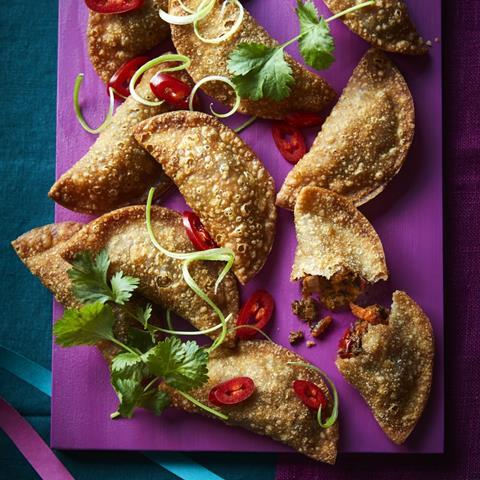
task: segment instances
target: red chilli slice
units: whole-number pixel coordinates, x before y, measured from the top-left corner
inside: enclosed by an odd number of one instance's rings
[[[323,392],[318,386],[311,382],[303,380],[295,380],[293,383],[293,388],[296,394],[302,401],[306,406],[317,411],[320,407],[325,408],[327,405],[327,401]]]
[[[307,128],[321,125],[324,121],[324,116],[318,113],[312,112],[293,112],[285,116],[283,120],[289,125],[293,127],[300,128]]]
[[[208,250],[213,248],[217,248],[217,245],[203,225],[200,220],[198,216],[193,212],[185,211],[183,214],[183,224],[186,230],[187,235],[190,240],[194,246],[198,250]]]
[[[188,108],[188,99],[192,90],[190,86],[174,77],[160,72],[154,75],[150,81],[150,87],[155,96],[160,99],[177,108],[186,109]]]
[[[277,122],[272,125],[272,133],[275,144],[282,155],[289,163],[296,164],[306,153],[307,149],[304,137],[301,131],[297,128],[282,122]]]
[[[144,0],[85,0],[86,6],[91,10],[98,13],[107,14],[116,14],[123,13],[135,10],[140,8],[143,6]]]
[[[250,297],[240,310],[236,324],[237,326],[250,325],[260,330],[264,328],[271,319],[274,309],[274,299],[266,290],[258,290]],[[246,328],[239,328],[236,334],[238,338],[244,340],[252,338],[256,336],[258,332],[252,328],[244,327]]]
[[[248,377],[237,377],[219,384],[212,388],[209,394],[209,401],[216,406],[233,405],[243,402],[251,396],[255,389],[255,385],[252,379]]]
[[[125,98],[130,95],[129,86],[131,79],[136,71],[143,65],[151,59],[145,56],[140,56],[125,62],[112,76],[107,86],[107,93],[111,87],[117,94],[117,98],[121,97]]]

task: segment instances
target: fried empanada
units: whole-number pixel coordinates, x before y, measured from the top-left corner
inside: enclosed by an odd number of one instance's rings
[[[294,380],[305,380],[313,383],[321,389],[329,403],[325,413],[329,415],[333,406],[332,398],[322,377],[317,371],[304,366],[288,365],[287,362],[306,362],[303,358],[281,346],[267,341],[240,341],[234,350],[222,348],[211,353],[208,364],[209,381],[204,385],[190,392],[193,397],[203,403],[219,410],[229,417],[227,424],[242,427],[259,434],[269,436],[316,460],[334,464],[336,459],[339,434],[338,421],[325,430],[317,422],[317,412],[308,408],[297,396],[292,387]],[[209,392],[215,386],[234,377],[248,376],[254,381],[256,389],[251,397],[239,404],[219,407],[211,404],[209,400]],[[210,415],[187,400],[170,387],[164,385],[160,387],[170,392],[173,406],[189,412],[195,412]]]
[[[247,283],[263,266],[272,247],[275,234],[276,215],[274,182],[267,170],[249,147],[230,129],[211,116],[202,113],[185,111],[166,114],[149,119],[138,126],[135,131],[135,138],[161,165],[177,186],[187,202],[199,217],[218,245],[232,249],[235,255],[234,272],[242,284]]]
[[[277,196],[277,206],[293,209],[297,195],[304,186],[316,186],[330,189],[352,200],[357,206],[365,203],[378,195],[398,172],[403,164],[413,139],[414,131],[414,106],[411,94],[402,75],[389,59],[378,50],[370,49],[356,68],[339,101],[325,122],[311,149],[290,172]]]
[[[374,5],[368,6],[346,15],[340,19],[355,33],[374,46],[387,51],[405,54],[417,55],[427,53],[429,47],[417,31],[411,20],[404,0],[376,0]],[[335,14],[339,13],[357,4],[357,0],[324,0],[329,9]]]
[[[191,64],[188,70],[195,82],[212,75],[218,75],[231,78],[232,76],[227,67],[229,56],[239,43],[257,43],[272,47],[277,46],[278,42],[270,37],[263,27],[258,24],[249,13],[245,10],[243,21],[236,33],[228,39],[218,44],[205,43],[196,36],[192,25],[171,25],[173,42],[178,52],[191,58]],[[295,111],[310,111],[317,112],[321,110],[335,98],[335,93],[325,80],[309,71],[287,54],[284,55],[292,70],[294,81],[290,95],[285,99],[278,102],[267,98],[257,101],[243,99],[240,105],[239,112],[259,117],[273,119],[281,119],[288,113]],[[223,4],[219,0],[209,15],[199,23],[199,29],[204,37],[216,37],[229,30],[233,24],[238,14],[238,8],[231,3]],[[224,104],[232,106],[235,100],[235,95],[230,86],[222,82],[208,82],[201,87],[206,93]],[[186,15],[185,11],[181,7],[178,0],[169,0],[169,13],[176,15]],[[197,8],[201,0],[192,0],[186,4],[192,8]]]
[[[397,291],[393,293],[393,301],[390,315],[377,321],[370,319],[359,319],[344,335],[340,343],[336,365],[347,381],[359,391],[371,409],[378,423],[391,440],[397,444],[402,444],[411,433],[425,408],[431,388],[434,351],[434,341],[431,323],[420,307],[405,292]]]
[[[82,229],[60,252],[65,260],[72,261],[80,252],[87,251],[94,253],[106,249],[111,263],[110,269],[112,274],[121,271],[125,274],[139,279],[138,293],[154,303],[172,311],[187,320],[197,329],[204,330],[218,325],[220,321],[213,309],[191,290],[182,276],[182,261],[168,257],[155,248],[151,242],[145,224],[145,206],[133,206],[116,210],[93,221]],[[233,315],[228,327],[232,326],[239,307],[239,296],[235,276],[228,274],[214,294],[214,284],[224,265],[217,262],[208,262],[198,261],[191,264],[189,268],[191,275],[200,287],[216,304],[225,315]],[[169,209],[155,206],[152,209],[152,227],[158,241],[163,247],[172,252],[193,252],[194,248],[186,234],[181,215]],[[234,331],[229,329],[229,341],[234,339]],[[213,338],[218,336],[219,330],[209,335]]]
[[[60,256],[59,252],[70,239],[83,228],[83,224],[72,222],[63,222],[65,223],[52,224],[36,228],[22,235],[12,242],[12,246],[20,259],[32,273],[39,278],[43,285],[51,291],[58,302],[68,308],[76,308],[81,306],[72,293],[70,280],[66,272],[72,267]]]
[[[140,9],[120,14],[103,14],[90,11],[87,30],[88,50],[91,62],[98,75],[106,83],[123,63],[147,52],[168,38],[170,33],[169,25],[159,17],[159,10],[167,8],[169,0],[145,0],[144,4]]]
[[[292,281],[303,280],[303,292],[305,297],[318,292],[321,301],[328,309],[335,310],[348,306],[349,302],[355,301],[368,284],[387,279],[388,273],[383,249],[380,239],[372,226],[350,201],[331,191],[315,187],[304,187],[297,198],[294,211],[296,232],[298,244],[291,276]]]
[[[160,166],[135,140],[133,133],[134,127],[144,120],[158,114],[174,109],[166,102],[159,106],[153,107],[142,105],[129,96],[123,104],[119,106],[110,124],[99,136],[86,155],[56,181],[50,190],[49,195],[54,201],[71,210],[84,213],[101,214],[128,205],[145,203],[149,188],[156,186],[156,195],[162,195],[172,184]],[[149,86],[150,79],[161,68],[168,64],[163,65],[146,72],[136,89],[140,96],[151,101],[156,99]],[[172,75],[191,85],[191,78],[184,72],[176,72]]]

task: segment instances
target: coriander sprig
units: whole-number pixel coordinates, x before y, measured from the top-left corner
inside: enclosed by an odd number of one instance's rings
[[[259,100],[266,97],[276,101],[280,101],[289,96],[294,79],[291,68],[285,59],[284,52],[285,48],[294,43],[298,42],[301,55],[308,65],[318,70],[328,68],[334,60],[333,54],[335,47],[334,40],[328,24],[333,20],[360,9],[375,4],[374,0],[369,0],[349,8],[327,19],[320,17],[316,8],[311,0],[297,0],[297,6],[295,10],[300,26],[300,34],[278,46],[272,47],[256,43],[240,43],[230,55],[228,65],[229,71],[234,75],[232,80],[240,97],[255,100]]]

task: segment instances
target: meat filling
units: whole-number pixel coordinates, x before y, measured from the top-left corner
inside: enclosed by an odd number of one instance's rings
[[[388,325],[389,310],[379,305],[374,305],[363,308],[352,303],[350,307],[353,314],[358,320],[350,328],[346,330],[339,344],[338,352],[339,358],[351,358],[362,353],[362,337],[367,332],[370,325],[384,324]]]

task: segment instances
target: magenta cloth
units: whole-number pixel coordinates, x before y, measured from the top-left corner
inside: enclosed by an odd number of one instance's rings
[[[13,442],[42,479],[47,480],[74,480],[71,475],[29,423],[12,407],[4,400],[0,397],[0,427]]]
[[[315,348],[307,349],[305,344],[295,349],[310,361],[324,369],[336,383],[341,400],[341,432],[340,451],[345,452],[378,452],[423,453],[442,452],[444,447],[443,318],[441,60],[440,44],[434,43],[430,55],[422,58],[399,56],[393,57],[409,83],[416,102],[417,130],[411,153],[403,169],[380,196],[362,209],[382,238],[391,275],[389,282],[378,286],[375,300],[390,305],[392,289],[404,289],[419,302],[433,321],[436,343],[436,363],[432,394],[427,411],[407,444],[397,447],[386,438],[357,392],[344,381],[334,364],[339,337],[353,319],[349,313],[335,315],[335,324],[327,335]],[[288,448],[267,438],[226,426],[215,420],[169,410],[160,418],[140,410],[133,420],[110,421],[109,415],[116,409],[116,399],[108,380],[108,370],[100,354],[93,348],[64,349],[53,346],[52,445],[57,448],[76,449],[291,452]],[[73,113],[71,98],[75,77],[80,71],[86,74],[80,97],[86,118],[95,126],[102,121],[107,103],[105,88],[93,71],[86,53],[84,31],[87,11],[83,2],[64,0],[60,4],[57,142],[57,174],[61,174],[86,152],[95,138],[82,130]],[[290,311],[290,303],[299,296],[299,288],[289,280],[296,243],[291,211],[279,210],[278,232],[274,248],[266,266],[257,278],[241,291],[243,298],[259,287],[267,288],[275,297],[277,309],[270,333],[275,341],[288,346],[288,331],[303,327]],[[340,93],[368,45],[337,21],[331,24],[337,43],[337,62],[323,74]],[[294,1],[263,0],[248,3],[252,12],[278,40],[284,41],[297,34],[298,26],[293,13]],[[256,152],[274,177],[278,189],[291,167],[279,154],[272,140],[270,122],[258,121],[241,135]],[[440,36],[440,0],[410,1],[415,20],[428,39]],[[183,200],[175,190],[165,199],[164,205],[180,210],[186,208]],[[86,219],[56,206],[56,220]],[[329,13],[321,1],[315,1],[323,14]],[[298,57],[296,46],[289,50]],[[237,126],[244,120],[236,118]],[[57,305],[55,317],[61,312]]]
[[[480,480],[480,240],[480,32],[480,2],[476,0],[444,1],[443,47],[444,53],[444,110],[445,148],[444,152],[446,217],[445,231],[446,251],[445,259],[446,327],[446,447],[444,455],[416,456],[402,457],[389,455],[375,456],[341,455],[335,468],[313,463],[294,455],[281,455],[277,470],[277,480],[387,480],[404,479],[441,480]]]

